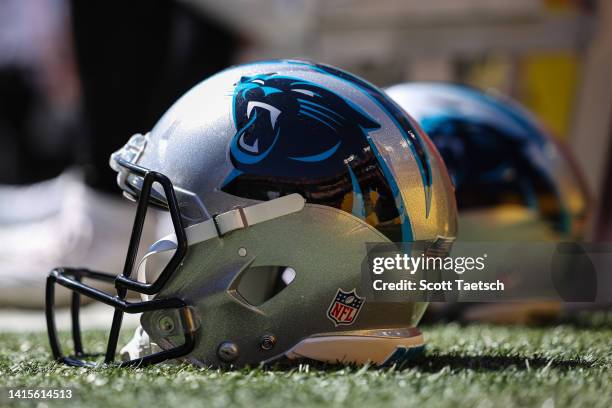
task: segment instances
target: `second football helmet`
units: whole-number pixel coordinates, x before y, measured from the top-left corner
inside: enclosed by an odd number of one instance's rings
[[[142,313],[141,327],[124,351],[130,365],[155,363],[171,358],[184,358],[196,364],[241,366],[284,359],[307,358],[325,362],[388,363],[402,360],[423,345],[423,339],[416,326],[426,307],[426,303],[382,303],[360,296],[361,270],[368,242],[453,240],[456,230],[456,206],[449,176],[434,146],[407,115],[380,90],[352,75],[333,67],[297,61],[271,61],[232,67],[198,84],[171,107],[149,134],[135,136],[111,158],[111,165],[118,173],[118,183],[127,196],[139,201],[136,219],[123,274],[117,277],[83,269],[54,269],[47,284],[47,319],[54,358],[69,364],[84,364],[78,317],[79,293],[113,306],[116,310],[104,361],[113,362],[123,313]],[[64,357],[55,333],[53,297],[55,283],[74,289],[73,332],[76,356]],[[157,241],[138,263],[136,259],[141,228],[148,204],[169,210],[175,232]],[[80,281],[87,278],[115,281],[117,294],[100,292]],[[127,290],[142,294],[140,302],[125,301]]]

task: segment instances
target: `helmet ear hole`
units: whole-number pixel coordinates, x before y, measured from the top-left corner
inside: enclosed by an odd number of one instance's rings
[[[238,294],[252,306],[259,306],[276,296],[290,284],[292,283],[296,276],[296,272],[293,268],[285,266],[278,266],[267,265],[250,267],[241,273],[239,280],[235,289]]]

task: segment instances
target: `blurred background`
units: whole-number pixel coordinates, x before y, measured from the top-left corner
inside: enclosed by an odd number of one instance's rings
[[[75,0],[0,0],[0,266],[0,303],[37,305],[43,300],[39,287],[24,295],[23,288],[43,279],[54,262],[90,264],[96,256],[101,269],[121,270],[134,212],[120,201],[114,174],[108,166],[108,157],[135,133],[148,131],[175,100],[196,83],[231,64],[273,58],[307,59],[331,64],[359,75],[381,87],[405,81],[435,80],[456,82],[509,95],[531,109],[550,131],[574,154],[591,195],[593,207],[586,239],[603,241],[612,238],[612,149],[612,2],[605,0],[182,0],[84,2]],[[11,293],[20,299],[9,301]]]

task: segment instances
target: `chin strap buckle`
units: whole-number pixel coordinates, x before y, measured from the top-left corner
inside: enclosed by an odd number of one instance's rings
[[[224,213],[218,214],[212,218],[216,227],[219,236],[225,235],[227,233],[239,229],[247,228],[249,226],[249,222],[247,216],[245,212],[244,207],[239,206],[229,211]]]

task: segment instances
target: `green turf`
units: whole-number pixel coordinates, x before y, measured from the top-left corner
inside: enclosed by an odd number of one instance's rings
[[[612,407],[612,327],[607,316],[605,322],[585,326],[567,325],[542,328],[442,325],[423,328],[429,343],[425,356],[405,367],[387,369],[330,367],[317,369],[305,365],[291,369],[225,371],[194,368],[186,365],[157,367],[145,369],[76,369],[50,363],[46,334],[0,334],[0,384],[9,387],[71,387],[76,395],[70,404],[91,407],[163,407],[215,406],[276,407],[329,406],[360,407],[392,406],[445,407],[569,407]],[[103,333],[87,333],[87,340],[102,348]],[[44,402],[48,406],[64,406],[65,402]],[[25,401],[24,406],[36,405]]]

